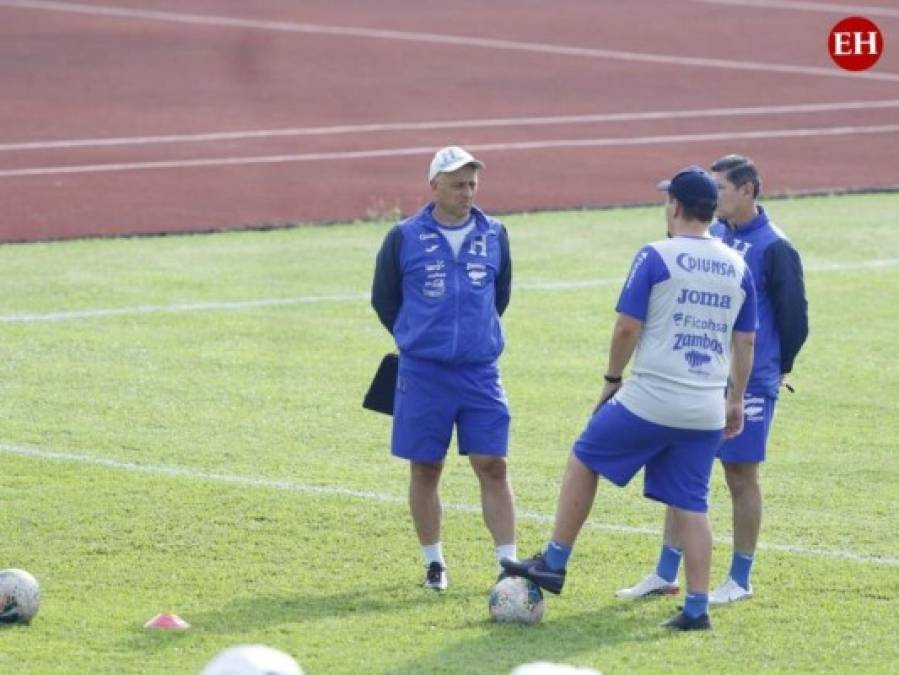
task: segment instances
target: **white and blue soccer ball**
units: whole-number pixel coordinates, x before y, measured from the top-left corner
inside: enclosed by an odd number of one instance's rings
[[[20,569],[5,569],[0,571],[0,623],[19,623],[28,624],[37,613],[40,605],[40,589],[37,580],[29,573]]]
[[[492,619],[498,622],[507,623],[536,624],[541,620],[545,612],[545,604],[541,589],[534,583],[521,577],[510,576],[502,579],[493,587],[489,596],[489,612]]]

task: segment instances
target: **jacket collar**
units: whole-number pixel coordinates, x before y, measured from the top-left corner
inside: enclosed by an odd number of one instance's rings
[[[719,221],[724,224],[727,228],[733,232],[737,232],[744,234],[754,231],[769,224],[769,218],[764,208],[760,205],[757,206],[758,211],[757,215],[749,221],[738,226],[736,226],[725,220]]]
[[[440,226],[433,216],[433,211],[435,207],[435,202],[430,202],[422,208],[418,215],[418,218],[422,224],[430,229],[436,229]],[[474,218],[475,224],[475,228],[482,232],[486,231],[490,229],[490,224],[486,215],[483,211],[474,205],[471,210],[471,214]]]

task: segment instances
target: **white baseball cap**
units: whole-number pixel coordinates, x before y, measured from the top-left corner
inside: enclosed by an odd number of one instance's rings
[[[285,652],[263,645],[241,645],[225,649],[206,665],[200,675],[303,675],[303,671],[295,660]]]
[[[465,150],[457,146],[448,146],[436,152],[430,164],[429,178],[429,182],[433,181],[439,173],[449,173],[457,170],[467,165],[473,165],[479,168],[485,168],[484,163],[477,159]]]

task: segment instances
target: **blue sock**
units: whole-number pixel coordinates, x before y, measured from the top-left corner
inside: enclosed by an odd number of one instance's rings
[[[683,612],[690,618],[696,618],[704,614],[707,614],[709,605],[708,594],[700,593],[687,593],[685,599]]]
[[[749,579],[754,558],[753,555],[744,554],[734,551],[729,575],[745,590],[749,590]]]
[[[682,551],[681,549],[663,545],[661,551],[656,570],[656,574],[668,582],[674,582],[677,576],[679,567],[682,557]]]
[[[544,557],[548,568],[553,571],[561,571],[565,569],[573,548],[551,540],[547,546]]]

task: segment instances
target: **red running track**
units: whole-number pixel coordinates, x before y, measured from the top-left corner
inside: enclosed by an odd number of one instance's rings
[[[420,0],[341,1],[125,0],[114,4],[0,0],[0,89],[4,94],[0,113],[0,242],[96,235],[189,231],[346,220],[414,210],[429,196],[425,169],[434,150],[449,143],[467,146],[487,163],[478,202],[493,212],[641,203],[658,200],[653,184],[688,163],[706,164],[728,151],[749,154],[761,165],[768,193],[896,187],[899,144],[899,50],[887,48],[876,68],[859,74],[839,70],[828,58],[825,39],[841,12],[751,7],[731,0],[634,0],[624,3],[566,0],[542,2],[461,0],[451,4]],[[870,13],[888,40],[899,35],[899,10]]]

